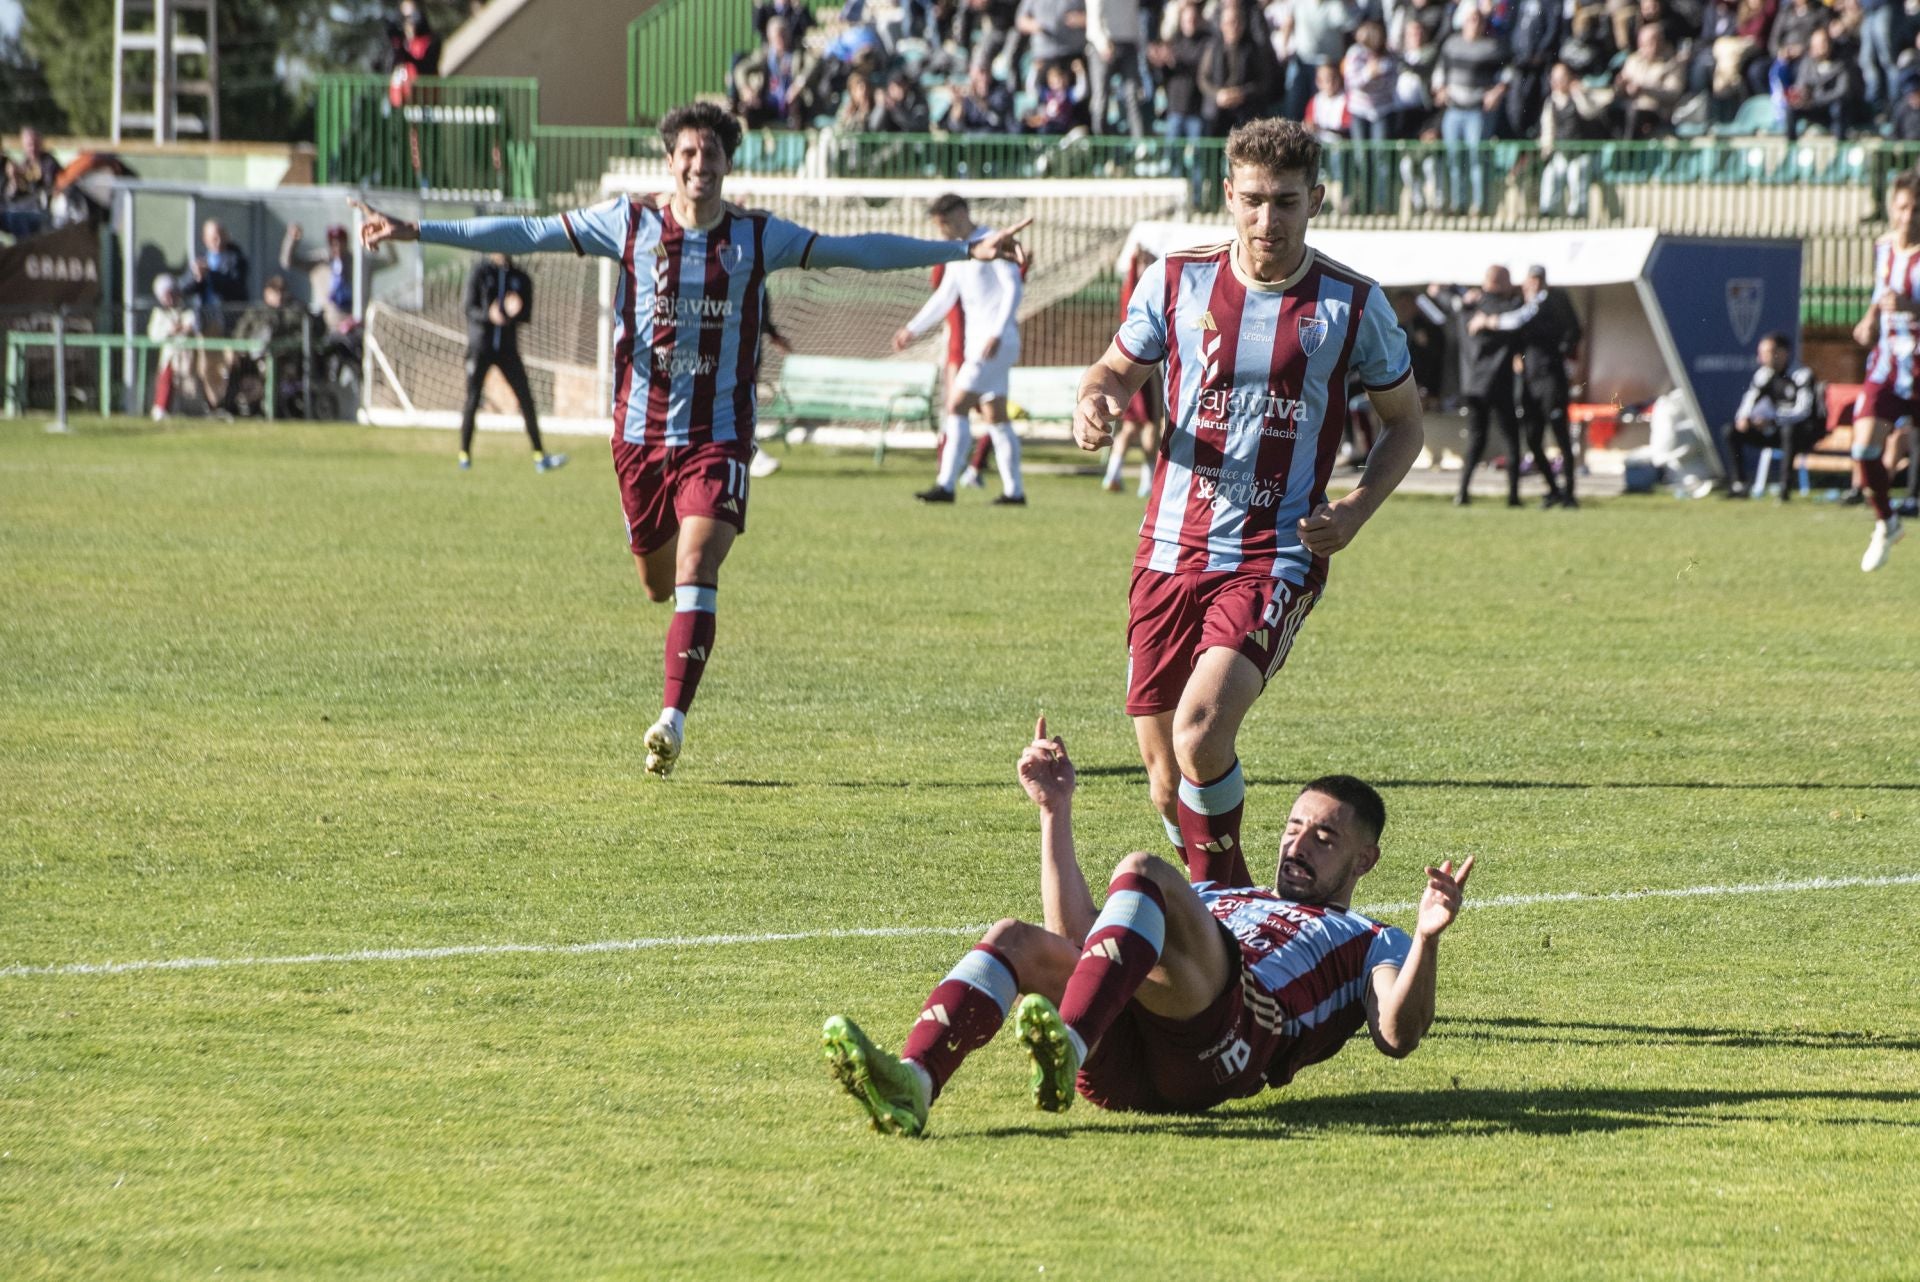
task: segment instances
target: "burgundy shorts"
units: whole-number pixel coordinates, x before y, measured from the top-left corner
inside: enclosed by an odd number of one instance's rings
[[[631,548],[636,555],[645,556],[674,539],[683,520],[696,515],[716,519],[744,533],[749,492],[749,467],[754,449],[750,441],[712,442],[683,446],[637,445],[616,438],[611,446]]]
[[[1129,666],[1126,711],[1132,717],[1173,711],[1200,656],[1213,647],[1227,647],[1247,657],[1269,682],[1284,663],[1300,626],[1319,598],[1319,591],[1263,575],[1192,572],[1171,573],[1135,568],[1130,592],[1128,633]]]
[[[1221,993],[1206,1010],[1187,1020],[1173,1020],[1153,1014],[1134,1002],[1128,1004],[1101,1038],[1081,1070],[1076,1084],[1079,1094],[1100,1108],[1118,1111],[1179,1112],[1202,1110],[1228,1100],[1255,1094],[1265,1088],[1266,1057],[1254,1048],[1270,1050],[1273,1036],[1257,1026],[1245,999],[1240,946],[1222,925],[1233,969]]]
[[[1901,395],[1890,386],[1882,383],[1868,382],[1863,385],[1855,403],[1854,414],[1855,421],[1865,418],[1873,418],[1891,424],[1904,417],[1920,417],[1920,402],[1914,398]]]

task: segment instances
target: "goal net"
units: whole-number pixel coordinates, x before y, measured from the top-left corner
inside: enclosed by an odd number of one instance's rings
[[[1103,352],[1118,322],[1117,250],[1137,223],[1187,217],[1190,185],[1181,178],[1037,179],[973,181],[736,177],[727,180],[727,197],[738,205],[764,209],[829,236],[876,231],[924,237],[932,234],[926,206],[941,193],[956,192],[967,199],[975,222],[995,228],[1034,219],[1022,238],[1032,254],[1020,316],[1024,365],[1086,365]],[[534,277],[535,316],[519,337],[543,426],[599,432],[609,430],[613,263],[565,255],[531,255],[519,264]],[[901,354],[891,352],[890,337],[923,305],[930,291],[929,270],[874,273],[838,269],[778,272],[767,280],[773,321],[798,353],[939,363],[946,349],[945,328],[937,328]],[[432,425],[455,424],[464,399],[464,268],[428,278],[421,310],[374,307],[368,316],[365,373],[368,416],[374,422]],[[656,164],[611,172],[604,182],[609,193],[655,193],[671,185]],[[480,419],[481,426],[518,429],[519,418],[505,385],[490,386]],[[780,355],[769,346],[761,370],[763,395],[779,378]]]

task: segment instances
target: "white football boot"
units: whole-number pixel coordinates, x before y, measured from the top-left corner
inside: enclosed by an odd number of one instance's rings
[[[669,720],[663,718],[650,727],[643,740],[647,753],[643,767],[647,773],[663,778],[670,775],[682,751],[683,737]]]
[[[1878,569],[1886,563],[1891,547],[1902,539],[1905,533],[1903,521],[1896,515],[1876,522],[1868,547],[1861,561],[1862,572],[1871,572]]]

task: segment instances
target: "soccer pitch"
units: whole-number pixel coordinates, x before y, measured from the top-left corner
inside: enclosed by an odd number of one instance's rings
[[[1121,853],[1163,847],[1121,702],[1125,589],[1140,507],[1083,477],[1035,476],[1028,510],[917,507],[925,460],[800,451],[754,491],[750,528],[724,573],[715,653],[674,779],[642,778],[640,739],[658,706],[664,607],[646,605],[631,569],[604,444],[576,442],[572,467],[538,477],[518,444],[483,436],[473,473],[455,473],[450,434],[311,427],[142,427],[88,423],[71,437],[0,426],[0,1277],[179,1277],[1910,1278],[1920,1275],[1920,1051],[1912,959],[1920,904],[1920,546],[1862,576],[1867,517],[1832,505],[1597,499],[1571,514],[1400,495],[1335,563],[1332,588],[1242,735],[1255,870],[1267,874],[1294,780],[1343,769],[1378,783],[1390,808],[1382,862],[1358,897],[1404,925],[1424,861],[1477,853],[1467,910],[1443,944],[1438,1023],[1417,1055],[1394,1063],[1360,1040],[1286,1089],[1188,1118],[1034,1112],[1011,1036],[972,1058],[916,1143],[872,1135],[819,1060],[821,1020],[842,1011],[897,1048],[927,991],[990,920],[1039,914],[1035,820],[1012,769],[1040,711],[1079,763],[1078,846],[1096,892]]]

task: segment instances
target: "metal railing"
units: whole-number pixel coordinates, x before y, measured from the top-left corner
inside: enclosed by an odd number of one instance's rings
[[[278,355],[298,354],[300,345],[231,338],[178,337],[160,340],[116,334],[68,333],[58,325],[53,332],[11,331],[4,334],[4,362],[0,366],[0,387],[5,387],[4,417],[17,418],[27,411],[25,365],[29,348],[51,348],[53,367],[55,430],[65,430],[70,386],[67,355],[71,352],[97,351],[98,401],[94,412],[104,413],[114,404],[112,363],[105,356],[115,351],[135,354],[128,413],[137,413],[147,402],[148,354],[175,351],[242,354],[259,362],[264,384],[263,411],[269,421],[278,417]]]
[[[724,93],[734,57],[754,45],[751,0],[662,0],[633,20],[627,30],[627,115],[629,122],[655,121],[674,107],[704,95]]]
[[[425,78],[414,81],[405,94],[394,91],[386,79],[378,76],[322,76],[316,90],[316,180],[322,184],[341,183],[404,190],[453,199],[530,200],[538,198],[538,81],[531,78]]]

